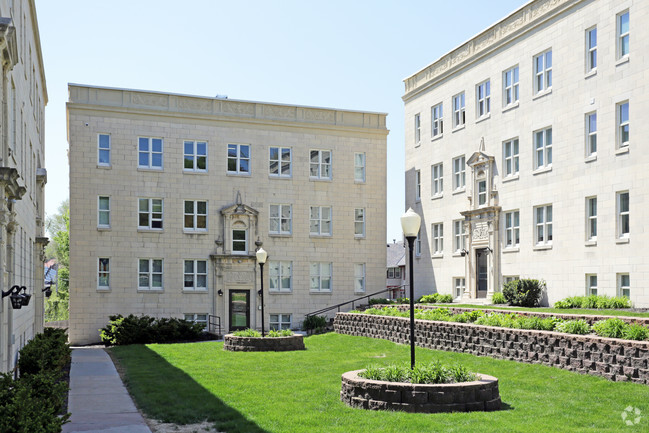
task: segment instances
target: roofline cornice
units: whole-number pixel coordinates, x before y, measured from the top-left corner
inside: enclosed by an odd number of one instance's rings
[[[42,85],[42,90],[44,98],[43,104],[47,106],[48,100],[48,96],[45,73],[40,38],[36,9],[35,0],[29,0],[29,4],[31,9],[31,14],[32,26],[34,30],[34,35],[36,50],[40,67],[40,73]]]

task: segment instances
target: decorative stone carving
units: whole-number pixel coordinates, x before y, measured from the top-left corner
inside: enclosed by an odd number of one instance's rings
[[[137,105],[154,106],[168,106],[168,95],[163,95],[144,93],[132,93],[131,99],[132,103]]]
[[[335,121],[335,112],[326,110],[306,109],[304,111],[304,118],[307,120],[317,121],[321,122],[334,123]]]
[[[482,222],[480,223],[476,223],[474,229],[472,233],[472,239],[475,241],[484,240],[488,239],[489,231],[487,223]]]
[[[253,283],[253,273],[249,271],[230,271],[225,274],[225,278],[226,282],[231,283],[240,283],[238,284]]]
[[[255,116],[255,105],[252,103],[247,103],[228,101],[221,101],[222,104],[221,107],[222,112],[227,113],[242,115]]]
[[[177,101],[178,108],[185,111],[193,111],[207,113],[212,113],[212,100],[210,99],[193,98],[183,97],[179,97]]]
[[[272,106],[263,106],[263,113],[264,117],[268,117],[286,119],[295,119],[296,115],[296,108],[294,107],[276,106]]]

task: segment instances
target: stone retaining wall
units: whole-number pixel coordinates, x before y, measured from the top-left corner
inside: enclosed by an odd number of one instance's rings
[[[599,375],[614,381],[630,381],[649,385],[649,342],[576,335],[553,332],[491,327],[465,323],[415,320],[415,339],[418,346],[430,349],[450,351],[557,367],[585,374]],[[409,344],[409,318],[378,316],[349,313],[337,313],[334,323],[334,329],[337,333],[384,339],[403,344]]]
[[[381,381],[367,379],[357,376],[363,369],[344,373],[342,377],[341,400],[352,407],[374,410],[395,410],[422,413],[485,411],[499,410],[501,406],[498,384],[498,380],[494,377],[480,374],[477,381],[449,384],[417,384]]]
[[[224,350],[233,351],[243,351],[247,352],[258,351],[284,351],[305,350],[303,339],[303,335],[299,334],[295,334],[287,337],[239,337],[232,334],[228,334],[224,336]]]

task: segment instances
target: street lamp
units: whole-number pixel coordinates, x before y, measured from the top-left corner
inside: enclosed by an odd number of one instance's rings
[[[263,338],[265,336],[264,331],[264,308],[263,285],[263,265],[265,264],[267,257],[267,253],[261,246],[256,253],[257,262],[259,263],[261,276],[261,288],[259,292],[261,299],[261,329],[262,327],[261,333]]]
[[[410,292],[409,296],[410,306],[410,332],[411,354],[411,369],[414,369],[415,361],[415,344],[414,321],[414,283],[413,260],[413,244],[419,232],[421,221],[421,217],[410,208],[401,216],[401,223],[403,232],[408,242],[409,246],[410,280]]]

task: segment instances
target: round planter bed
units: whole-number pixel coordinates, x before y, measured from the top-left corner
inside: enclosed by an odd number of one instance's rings
[[[295,334],[291,336],[283,337],[239,337],[232,334],[228,334],[224,336],[224,350],[233,351],[243,351],[247,352],[260,351],[284,351],[305,350],[303,339],[303,335],[299,334]]]
[[[373,380],[362,378],[358,374],[364,370],[356,370],[342,374],[341,400],[351,407],[373,410],[392,410],[422,413],[488,411],[500,410],[501,406],[497,378],[477,373],[478,381],[444,384],[415,384],[399,382],[390,382]]]

